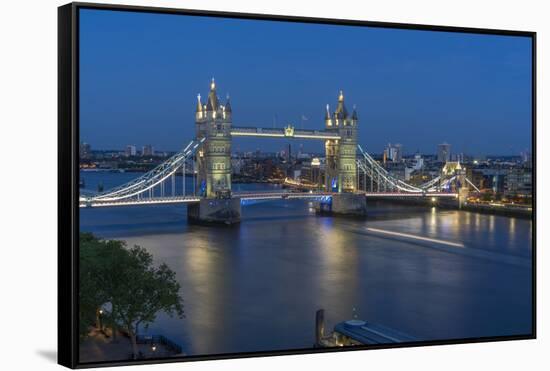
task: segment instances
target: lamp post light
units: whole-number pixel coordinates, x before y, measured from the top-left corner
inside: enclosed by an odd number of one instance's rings
[[[102,323],[103,308],[102,310],[101,308],[97,310],[97,322],[98,328],[101,332],[103,330]]]

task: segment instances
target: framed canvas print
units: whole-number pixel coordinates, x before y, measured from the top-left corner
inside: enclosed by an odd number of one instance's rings
[[[536,338],[535,296],[535,32],[529,32],[204,11],[73,3],[59,7],[59,363],[71,368],[402,347]]]

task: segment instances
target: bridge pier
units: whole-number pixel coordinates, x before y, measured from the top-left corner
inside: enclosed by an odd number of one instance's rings
[[[461,187],[458,192],[458,205],[459,209],[462,209],[463,206],[467,201],[469,194],[469,189],[466,187]]]
[[[332,195],[332,199],[330,203],[318,203],[316,206],[316,211],[321,214],[331,215],[354,216],[367,216],[367,204],[365,195],[353,193],[341,193],[339,194]]]
[[[241,216],[241,202],[240,198],[227,198],[223,199],[219,198],[213,198],[211,199],[202,199],[197,203],[189,204],[187,209],[188,219],[191,222],[203,224],[225,224],[229,225],[239,223]]]

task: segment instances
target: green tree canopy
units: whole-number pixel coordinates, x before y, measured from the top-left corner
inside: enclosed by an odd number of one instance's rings
[[[171,316],[184,317],[183,300],[179,294],[180,286],[175,277],[175,274],[164,262],[157,267],[153,264],[153,256],[145,249],[138,246],[127,248],[125,241],[109,240],[101,240],[88,233],[80,233],[80,288],[79,292],[80,306],[80,334],[85,337],[88,326],[94,322],[97,310],[103,306],[110,306],[108,316],[112,322],[114,334],[117,325],[123,327],[129,335],[132,342],[134,357],[138,356],[136,338],[139,326],[146,327],[156,319],[156,315],[160,312],[164,312]]]

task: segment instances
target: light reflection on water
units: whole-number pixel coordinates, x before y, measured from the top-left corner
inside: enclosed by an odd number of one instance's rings
[[[337,322],[351,318],[353,307],[357,310],[358,317],[389,326],[423,339],[438,339],[523,334],[531,332],[531,270],[524,264],[508,264],[511,258],[523,263],[531,259],[531,221],[457,211],[444,211],[370,202],[368,220],[320,217],[312,213],[307,202],[294,200],[261,203],[244,207],[242,224],[234,227],[214,228],[187,224],[185,206],[132,207],[81,211],[81,229],[109,238],[125,239],[131,244],[138,244],[148,249],[158,262],[165,262],[176,272],[185,302],[186,318],[182,320],[161,316],[149,329],[149,333],[161,333],[182,344],[187,354],[209,354],[312,347],[314,339],[314,318],[316,309],[325,308],[328,328]],[[381,229],[464,243],[466,254],[436,248],[430,243],[370,235],[366,227]]]

